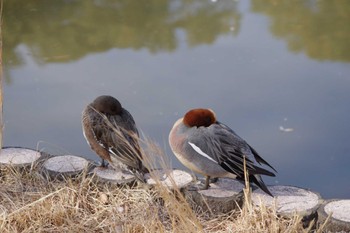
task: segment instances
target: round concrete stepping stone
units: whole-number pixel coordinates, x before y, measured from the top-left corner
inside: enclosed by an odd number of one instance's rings
[[[290,186],[268,186],[268,188],[274,196],[273,198],[259,189],[253,191],[252,196],[252,202],[257,205],[261,205],[261,202],[268,207],[274,207],[276,202],[277,213],[289,215],[290,214],[308,212],[315,210],[315,208],[319,206],[321,201],[320,195],[314,192],[304,189],[296,187]]]
[[[135,176],[129,172],[125,171],[120,170],[122,169],[117,169],[110,167],[102,167],[98,166],[93,169],[93,172],[98,180],[98,181],[108,183],[120,185],[130,184],[129,185],[133,184],[136,180]]]
[[[0,165],[9,166],[21,167],[25,167],[30,166],[35,162],[41,157],[41,153],[35,150],[25,148],[13,147],[7,147],[9,148],[5,148],[1,149],[0,158]]]
[[[177,169],[171,170],[173,169],[166,170],[160,169],[156,169],[158,170],[154,170],[149,173],[145,174],[145,177],[147,184],[151,185],[151,186],[156,184],[159,183],[169,188],[170,189],[174,189],[174,185],[175,186],[180,189],[181,189],[187,186],[192,183],[194,179],[192,175],[184,171]]]
[[[48,172],[49,176],[52,178],[56,178],[60,176],[68,176],[73,177],[78,175],[82,173],[88,167],[89,163],[89,161],[84,158],[78,156],[72,155],[63,155],[61,156],[55,156],[48,159],[44,162],[42,166],[44,170]]]
[[[189,189],[185,190],[185,195],[188,200],[193,203],[195,208],[200,207],[203,211],[207,211],[215,215],[220,214],[227,213],[233,210],[242,205],[243,201],[243,191],[244,185],[238,181],[233,179],[223,178],[219,178],[215,183],[211,183],[209,188],[206,190],[193,190]]]
[[[324,203],[320,208],[318,212],[319,212],[319,220],[320,224],[324,222],[328,217],[330,215],[331,215],[325,227],[326,230],[332,232],[350,232],[350,199],[345,199],[347,200],[330,200]]]
[[[317,210],[321,204],[322,200],[319,194],[302,188],[291,186],[281,186],[277,185],[275,186],[268,186],[268,188],[274,196],[273,198],[259,189],[253,191],[252,196],[252,203],[258,206],[263,204],[267,207],[276,208],[276,212],[280,215],[288,217],[292,217],[295,213],[302,217],[302,220],[304,227],[307,227],[312,220],[317,220]]]

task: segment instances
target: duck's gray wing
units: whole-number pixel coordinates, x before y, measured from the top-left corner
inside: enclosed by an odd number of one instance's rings
[[[251,153],[254,157],[255,160],[261,165],[263,164],[269,167],[274,171],[277,172],[273,167],[258,154],[254,148],[250,146],[246,141],[241,138],[230,128],[226,125],[222,123],[218,122],[217,124],[219,124],[222,128],[226,130],[230,133],[233,134],[236,141],[240,141],[241,142],[240,145],[241,146],[247,150],[247,146],[248,147]]]
[[[262,175],[275,176],[272,172],[258,166],[257,165],[248,144],[230,129],[226,126],[218,123],[207,127],[200,127],[188,137],[188,142],[191,143],[191,146],[196,145],[197,152],[201,150],[202,155],[215,162],[229,172],[236,174],[240,178],[244,178],[244,156],[246,161],[246,168],[250,175]]]

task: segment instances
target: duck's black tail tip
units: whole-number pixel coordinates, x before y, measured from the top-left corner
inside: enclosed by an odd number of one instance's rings
[[[271,196],[272,197],[274,197],[265,184],[260,175],[253,175],[249,177],[250,181],[251,182],[252,182],[256,185],[267,194]]]

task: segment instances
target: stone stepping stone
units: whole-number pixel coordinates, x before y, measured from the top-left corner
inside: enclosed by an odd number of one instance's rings
[[[327,201],[320,207],[318,212],[319,214],[319,221],[321,225],[326,219],[327,219],[330,214],[331,216],[325,226],[325,230],[332,232],[350,232],[350,199],[346,199],[348,200],[331,200]]]
[[[89,165],[89,161],[79,156],[71,155],[63,155],[61,156],[55,156],[48,159],[42,164],[42,168],[44,172],[45,172],[52,178],[74,177],[79,175],[80,174],[86,169],[87,169]]]
[[[291,217],[295,214],[301,216],[304,227],[307,227],[312,220],[317,220],[317,209],[321,206],[322,200],[319,194],[302,188],[291,186],[283,186],[278,185],[274,186],[268,186],[268,188],[275,197],[272,197],[262,191],[263,190],[258,189],[252,192],[252,204],[259,206],[263,203],[267,207],[276,208],[277,214],[287,217]]]
[[[164,186],[169,188],[169,189],[173,190],[175,186],[180,189],[186,187],[192,183],[194,179],[194,177],[190,174],[189,173],[182,170],[176,169],[171,169],[167,170],[161,169],[157,169],[155,170],[154,170],[149,173],[145,174],[146,183],[152,186],[153,186],[159,183]]]
[[[203,190],[193,191],[190,189],[185,190],[185,195],[187,200],[191,203],[194,208],[200,207],[204,211],[208,212],[214,215],[222,214],[227,213],[241,206],[243,202],[243,191],[244,185],[240,182],[234,179],[223,178],[219,178],[215,183],[211,183],[209,188],[207,190]]]
[[[32,166],[35,162],[39,160],[41,156],[41,153],[35,150],[30,149],[26,148],[12,147],[9,147],[1,149],[0,158],[0,165],[6,166],[21,167],[28,167]]]
[[[135,176],[129,172],[125,171],[123,171],[120,169],[116,169],[109,166],[107,167],[103,167],[99,166],[94,168],[92,172],[95,176],[99,182],[120,185],[132,185],[136,180]]]

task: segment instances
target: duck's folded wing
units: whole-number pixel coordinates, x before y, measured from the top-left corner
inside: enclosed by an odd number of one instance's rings
[[[252,153],[249,148],[248,144],[231,130],[226,129],[227,126],[223,126],[219,124],[214,124],[210,126],[198,128],[197,132],[189,137],[188,141],[200,149],[201,152],[215,161],[222,167],[229,172],[236,174],[239,177],[244,177],[244,157],[246,161],[246,168],[250,175],[260,174],[262,175],[275,176],[272,172],[258,166],[254,161],[252,157]]]
[[[117,156],[118,160],[127,165],[134,168],[139,168],[141,165],[141,153],[137,138],[137,136],[133,134],[135,133],[119,128],[121,129],[114,129],[114,131],[111,135],[111,140],[114,142],[110,145],[109,146],[109,150],[112,155]]]

